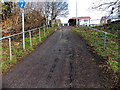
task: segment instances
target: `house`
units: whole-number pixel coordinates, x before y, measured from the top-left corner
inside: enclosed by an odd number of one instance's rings
[[[120,18],[117,16],[103,16],[100,21],[100,23],[101,25],[110,23],[111,22],[117,21],[120,20]]]
[[[115,17],[115,16],[110,19],[111,22],[120,20],[120,17]]]
[[[100,23],[101,25],[106,24],[107,24],[107,19],[108,21],[107,16],[103,16],[100,21]]]
[[[70,19],[72,19],[76,20],[77,18],[78,22],[77,24],[80,26],[89,26],[90,24],[90,19],[92,19],[88,16],[84,16],[86,17],[73,17]]]

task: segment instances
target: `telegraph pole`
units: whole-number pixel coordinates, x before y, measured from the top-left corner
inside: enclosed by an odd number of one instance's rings
[[[78,26],[78,22],[77,13],[77,0],[76,1],[76,28]]]

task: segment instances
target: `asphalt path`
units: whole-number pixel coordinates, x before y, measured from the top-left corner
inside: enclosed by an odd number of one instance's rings
[[[73,27],[62,27],[61,30],[56,31],[46,40],[45,40],[43,44],[38,46],[38,48],[30,54],[24,57],[21,63],[17,64],[14,68],[11,69],[11,72],[9,72],[2,77],[3,81],[3,85],[2,83],[3,88],[102,88],[101,81],[99,75],[99,71],[95,62],[94,63],[94,59],[91,54],[87,49],[87,46],[84,40],[80,38],[81,37],[70,30]]]

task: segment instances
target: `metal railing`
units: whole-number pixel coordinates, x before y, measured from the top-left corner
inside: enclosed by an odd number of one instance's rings
[[[37,28],[26,31],[19,33],[18,33],[4,37],[0,38],[0,42],[1,41],[5,39],[8,39],[9,41],[9,50],[10,56],[10,60],[12,60],[12,47],[11,38],[15,36],[21,35],[27,33],[29,33],[30,41],[30,45],[32,48],[32,31],[39,30],[39,41],[41,41],[41,29],[44,29],[44,38],[46,35],[45,28],[48,26],[43,26],[38,28]],[[22,43],[23,45],[23,50],[25,46],[24,45],[26,44]]]
[[[93,28],[88,28],[91,29],[95,31],[104,33],[104,41],[103,46],[105,50],[106,48],[106,44],[107,32],[103,31]]]

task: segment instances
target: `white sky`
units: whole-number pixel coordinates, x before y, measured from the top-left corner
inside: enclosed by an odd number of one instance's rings
[[[67,1],[69,6],[69,14],[67,18],[60,18],[62,22],[63,23],[67,23],[70,18],[75,17],[76,17],[76,1],[77,1],[77,5],[78,11],[77,9],[78,16],[77,14],[78,17],[85,16],[90,16],[92,21],[91,20],[91,24],[96,24],[100,23],[100,20],[96,21],[93,20],[97,19],[101,19],[102,16],[104,16],[108,15],[108,13],[101,11],[94,10],[88,9],[92,7],[93,3],[98,4],[102,2],[113,1],[115,0],[58,0],[59,1]],[[25,0],[26,2],[29,1],[40,2],[47,1],[51,1],[49,0]],[[20,1],[18,0],[3,0],[6,1]]]
[[[90,16],[91,18],[91,20],[96,19],[101,19],[101,17],[106,15],[106,13],[101,11],[94,10],[88,9],[92,7],[91,6],[94,4],[92,3],[98,3],[96,2],[100,0],[77,0],[77,5],[78,11],[77,9],[78,15],[77,14],[78,17],[85,16]],[[73,18],[71,17],[76,17],[76,0],[68,0],[69,8],[69,13],[68,18],[61,18],[62,22],[63,23],[67,23],[68,19]],[[91,23],[99,23],[99,21],[93,21],[95,22],[91,21]]]

